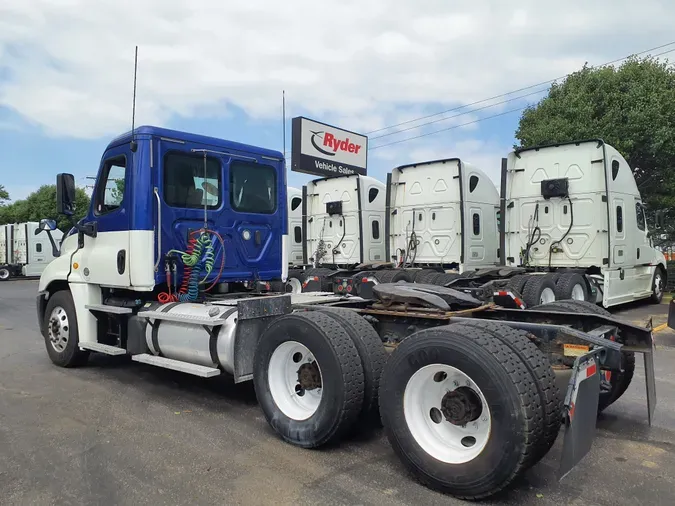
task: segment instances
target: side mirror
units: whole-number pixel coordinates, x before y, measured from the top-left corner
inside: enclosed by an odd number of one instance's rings
[[[664,227],[664,210],[660,210],[655,212],[655,227],[659,229]]]
[[[57,222],[55,220],[47,219],[43,219],[41,220],[40,220],[38,229],[36,229],[35,234],[37,235],[42,231],[46,230],[48,231],[52,231],[56,230],[57,226]]]
[[[66,173],[57,174],[57,181],[56,186],[57,192],[56,196],[57,202],[57,211],[59,214],[63,214],[67,216],[71,216],[74,214],[75,204],[75,184],[74,175]]]

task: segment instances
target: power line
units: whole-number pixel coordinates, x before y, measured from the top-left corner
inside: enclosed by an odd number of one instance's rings
[[[368,151],[409,141],[462,127],[515,112],[524,110],[528,105],[497,114],[481,118],[462,124],[429,132],[415,136],[402,139],[392,142],[369,147]],[[443,119],[449,119],[498,105],[501,103],[506,103],[528,95],[523,96],[514,98],[510,100],[506,100],[499,103],[470,110],[460,114],[445,118]],[[632,55],[606,63],[602,65],[598,65],[590,68],[598,68],[609,65],[628,58],[634,55]],[[431,122],[410,127],[402,131],[420,128],[426,125],[437,122],[442,120],[436,120]],[[653,55],[654,58],[668,53],[675,52],[675,48]],[[508,95],[515,92],[511,92],[477,102],[474,103],[479,103]],[[636,55],[651,51],[657,48],[653,48],[639,53],[634,53]],[[668,44],[660,46],[660,48],[675,44],[675,41]],[[538,85],[534,85],[527,88],[523,88],[519,91],[531,88]],[[468,105],[454,109],[457,110],[468,106]],[[375,137],[374,139],[384,137],[384,136]],[[415,119],[408,122],[416,121]],[[427,117],[435,116],[431,115]]]
[[[534,88],[549,84],[556,81],[569,77],[573,73],[571,73],[552,79],[528,86],[463,105],[428,115],[408,120],[389,126],[374,130],[366,133],[368,135],[416,122],[477,105],[486,102],[494,100]],[[631,54],[602,64],[588,67],[592,69],[607,66],[627,59],[631,57],[643,54],[670,46],[675,45],[675,40],[640,52]],[[658,56],[675,51],[674,48],[652,56]],[[412,128],[426,126],[424,124]],[[520,97],[517,97],[510,100],[515,100]],[[385,137],[383,135],[375,138]],[[435,122],[443,120],[435,120]]]
[[[402,139],[388,143],[375,146],[369,147],[368,151],[370,151],[384,147],[393,145],[424,137],[447,131],[473,124],[486,120],[506,115],[515,112],[524,110],[527,106],[523,106],[515,109],[513,109],[489,116],[481,118],[458,125],[455,125],[447,128],[436,130],[415,136]]]
[[[416,129],[425,126],[439,122],[444,121],[493,107],[523,98],[545,92],[547,88],[539,90],[498,102],[490,104],[451,116],[440,118],[432,121],[398,130],[393,132],[374,137],[370,137],[369,140],[374,140],[398,134],[407,131]]]

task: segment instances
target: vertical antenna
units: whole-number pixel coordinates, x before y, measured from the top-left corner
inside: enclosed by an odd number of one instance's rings
[[[132,152],[136,152],[137,148],[137,144],[134,139],[135,121],[136,92],[137,84],[137,74],[138,52],[138,46],[135,47],[134,72],[133,94],[132,111],[132,115],[131,138],[131,145],[130,147]]]
[[[203,150],[204,172],[204,182],[203,186],[204,190],[204,222],[203,224],[204,232],[205,234],[208,227],[207,219],[208,221],[208,216],[207,212],[208,204],[207,187],[208,189],[207,174],[207,153],[206,149]]]
[[[284,163],[286,163],[286,126],[285,105],[285,90],[282,90],[282,105],[283,127],[283,145]]]

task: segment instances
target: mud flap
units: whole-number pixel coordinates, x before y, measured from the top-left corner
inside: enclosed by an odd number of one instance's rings
[[[595,434],[600,387],[601,382],[598,363],[596,357],[598,350],[576,358],[565,401],[565,432],[559,472],[559,480],[563,479],[584,457],[590,451]]]
[[[675,299],[672,299],[669,305],[668,319],[667,326],[672,329],[675,329]]]

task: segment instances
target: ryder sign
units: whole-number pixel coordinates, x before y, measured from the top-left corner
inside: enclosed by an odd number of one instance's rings
[[[324,177],[333,177],[358,174],[367,175],[367,137],[359,134],[314,121],[303,117],[297,117],[292,119],[292,170]]]

